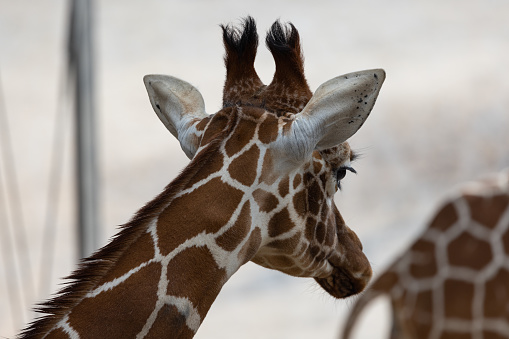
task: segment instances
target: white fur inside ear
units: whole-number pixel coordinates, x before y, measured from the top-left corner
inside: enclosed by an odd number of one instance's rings
[[[192,158],[198,147],[197,138],[193,137],[196,131],[192,123],[207,117],[203,97],[195,87],[188,83],[175,77],[164,75],[145,75],[144,81],[153,109],[166,127],[180,142],[182,148],[188,157]]]
[[[297,115],[296,121],[300,129],[306,130],[306,135],[313,138],[314,149],[321,150],[335,146],[347,140],[361,127],[369,115],[374,105],[381,87],[385,79],[385,73],[381,68],[342,75],[326,82],[318,88],[311,99],[302,112]]]

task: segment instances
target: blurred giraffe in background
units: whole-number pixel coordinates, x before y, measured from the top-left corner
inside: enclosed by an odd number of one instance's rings
[[[258,38],[254,19],[246,18],[241,29],[222,25],[227,75],[223,95],[223,109],[212,115],[206,115],[202,95],[189,83],[169,76],[148,74],[144,79],[153,109],[167,128],[178,140],[191,162],[163,192],[139,211],[106,246],[85,260],[70,278],[71,282],[52,300],[42,305],[41,310],[46,316],[37,320],[21,334],[19,338],[192,338],[224,284],[244,264],[249,261],[298,277],[313,277],[332,297],[343,298],[363,291],[371,276],[371,268],[357,236],[345,223],[334,202],[334,195],[356,156],[346,141],[362,126],[374,105],[385,76],[384,70],[370,70],[340,76],[322,84],[313,95],[306,82],[298,32],[293,25],[273,24],[267,36],[266,43],[275,60],[276,68],[272,82],[267,86],[262,83],[254,69]]]
[[[509,169],[495,176],[464,185],[458,193],[445,202],[422,235],[384,272],[373,283],[357,301],[347,321],[343,334],[344,339],[350,338],[351,332],[358,317],[366,305],[375,298],[382,295],[388,295],[391,301],[393,313],[392,339],[400,338],[437,339],[475,338],[492,339],[509,338]]]

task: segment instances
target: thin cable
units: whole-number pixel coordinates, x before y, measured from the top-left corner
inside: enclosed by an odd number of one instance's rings
[[[2,255],[4,262],[6,283],[8,291],[13,324],[14,328],[18,328],[24,321],[24,313],[20,306],[26,304],[27,299],[23,292],[23,278],[29,278],[32,284],[30,268],[25,267],[30,273],[24,272],[25,276],[21,273],[23,265],[21,257],[13,244],[16,244],[15,238],[20,238],[15,236],[16,224],[20,219],[20,210],[13,207],[14,203],[11,204],[11,219],[8,215],[9,207],[8,201],[9,193],[7,186],[10,186],[11,200],[13,193],[17,188],[14,183],[10,182],[14,179],[12,175],[13,165],[8,163],[13,160],[10,153],[10,138],[5,105],[0,76],[0,226],[2,250]],[[26,241],[24,237],[24,230],[22,230],[22,240],[20,246],[26,248]],[[4,179],[7,184],[5,189],[2,189]],[[6,168],[6,174],[3,175],[2,167]],[[18,200],[20,195],[15,195]]]

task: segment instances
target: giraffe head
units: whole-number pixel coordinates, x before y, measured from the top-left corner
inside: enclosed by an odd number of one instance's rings
[[[356,157],[346,141],[361,127],[371,111],[385,77],[384,70],[361,71],[337,77],[324,83],[313,94],[306,83],[298,33],[293,24],[285,25],[275,21],[267,35],[266,43],[275,60],[276,68],[272,82],[267,86],[262,83],[254,68],[258,39],[254,19],[247,18],[240,29],[229,26],[222,26],[225,49],[226,78],[223,94],[223,108],[213,115],[206,114],[203,98],[197,89],[185,81],[170,76],[148,75],[144,79],[153,108],[168,130],[178,139],[185,154],[192,160],[197,154],[210,153],[211,160],[193,181],[194,187],[211,177],[218,177],[217,183],[230,186],[232,192],[242,192],[233,207],[224,206],[224,210],[209,212],[232,214],[231,220],[240,225],[246,239],[241,247],[225,234],[224,247],[237,252],[239,266],[250,260],[263,266],[296,276],[312,277],[332,296],[342,298],[361,292],[371,277],[371,268],[357,236],[346,224],[334,203],[334,196],[347,172],[355,172],[350,164]],[[216,197],[212,191],[209,199],[229,199],[229,197]]]

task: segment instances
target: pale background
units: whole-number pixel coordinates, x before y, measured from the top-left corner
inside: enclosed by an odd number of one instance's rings
[[[102,244],[139,208],[162,190],[188,162],[178,144],[153,113],[142,82],[143,75],[150,73],[172,74],[194,84],[203,94],[208,112],[213,113],[220,107],[224,73],[220,23],[235,22],[249,14],[257,20],[261,39],[274,20],[292,21],[299,30],[306,59],[306,74],[312,90],[327,80],[341,74],[369,68],[385,68],[387,77],[371,117],[350,143],[365,155],[355,165],[358,176],[349,175],[336,201],[347,222],[359,235],[376,273],[380,272],[423,228],[440,201],[459,183],[509,166],[509,2],[493,0],[448,1],[440,0],[413,1],[393,0],[330,1],[222,0],[214,1],[96,0],[96,46],[100,165],[101,172]],[[11,337],[33,315],[28,310],[35,301],[44,299],[58,288],[59,278],[70,273],[76,261],[71,155],[72,148],[70,119],[66,120],[64,186],[61,197],[51,285],[40,289],[41,269],[47,269],[50,264],[41,262],[43,226],[47,201],[51,146],[61,82],[68,9],[67,2],[60,0],[0,0],[0,79],[4,103],[9,120],[28,242],[23,258],[31,261],[33,280],[19,276],[13,269],[13,259],[4,254],[0,263],[0,337]],[[334,301],[310,279],[298,279],[247,264],[227,283],[197,334],[196,338],[336,338],[353,301]],[[383,338],[388,326],[387,305],[379,303],[363,325],[359,338]],[[261,41],[256,65],[261,79],[269,83],[275,67],[269,53]],[[17,305],[24,313],[13,312],[8,301],[14,287],[23,288],[24,295]]]

